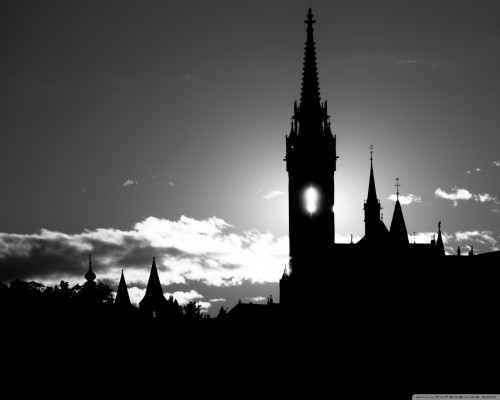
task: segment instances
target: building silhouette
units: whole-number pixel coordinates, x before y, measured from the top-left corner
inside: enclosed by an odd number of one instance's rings
[[[367,196],[363,209],[364,213],[365,235],[356,243],[335,243],[335,174],[338,156],[335,136],[332,132],[326,101],[321,102],[313,31],[314,19],[310,8],[305,21],[307,34],[304,54],[300,103],[294,103],[290,133],[286,137],[286,168],[289,184],[289,230],[290,250],[289,267],[285,269],[280,282],[280,305],[294,312],[302,308],[301,313],[309,313],[303,303],[313,301],[318,304],[331,304],[332,298],[342,301],[356,292],[358,301],[377,302],[383,307],[385,291],[399,292],[398,284],[410,291],[438,282],[452,281],[457,277],[449,274],[448,268],[458,266],[458,262],[467,258],[446,257],[439,221],[437,236],[427,243],[410,242],[399,197],[400,179],[396,178],[396,200],[389,230],[383,222],[381,205],[377,195],[374,168],[374,147],[370,144],[370,166]],[[416,298],[403,293],[401,299],[411,302]],[[489,257],[498,259],[500,252],[495,252]],[[472,265],[472,258],[459,264]],[[435,269],[428,275],[428,270],[431,266]],[[428,296],[421,304],[430,301]],[[395,282],[395,278],[400,278],[402,282]],[[471,247],[470,256],[475,255]],[[480,258],[485,261],[485,253]],[[461,254],[458,248],[457,257]]]
[[[335,310],[338,317],[348,321],[354,316],[369,321],[374,318],[391,325],[397,305],[393,303],[394,298],[407,307],[409,317],[406,322],[436,316],[436,305],[442,304],[443,298],[437,288],[451,286],[462,287],[473,282],[479,283],[483,277],[469,268],[480,265],[488,266],[499,262],[500,252],[485,253],[475,257],[472,247],[468,257],[461,257],[461,249],[457,249],[456,256],[446,256],[439,220],[437,235],[426,244],[410,241],[399,197],[400,179],[396,178],[396,200],[389,229],[385,225],[375,183],[374,146],[370,145],[370,160],[367,196],[363,206],[365,235],[356,243],[339,243],[335,243],[335,174],[338,160],[336,137],[332,132],[326,101],[321,102],[313,28],[315,21],[309,7],[306,21],[306,38],[299,105],[294,103],[290,131],[286,138],[286,152],[285,159],[289,182],[289,239],[290,243],[289,264],[279,282],[280,299],[277,303],[271,300],[267,304],[237,303],[230,311],[221,310],[219,319],[226,321],[275,321],[284,316],[326,318]],[[181,307],[172,298],[167,300],[163,293],[154,257],[144,298],[139,303],[140,314],[155,318],[173,318]],[[131,304],[122,270],[115,303],[120,310],[138,310]],[[90,286],[95,278],[90,266],[86,277]],[[489,269],[486,274],[496,279],[496,271]],[[428,293],[423,297],[417,295],[422,289]],[[461,268],[468,268],[466,272],[457,273]]]

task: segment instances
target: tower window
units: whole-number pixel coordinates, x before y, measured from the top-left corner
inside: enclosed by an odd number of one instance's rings
[[[306,206],[306,210],[311,214],[315,212],[317,210],[318,206],[318,201],[319,195],[317,191],[314,187],[310,186],[306,191],[305,194]]]

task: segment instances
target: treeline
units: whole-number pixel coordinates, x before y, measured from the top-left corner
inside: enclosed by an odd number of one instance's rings
[[[67,281],[61,281],[58,285],[46,286],[38,282],[32,281],[28,282],[19,280],[13,280],[10,285],[0,282],[0,318],[4,319],[9,318],[21,321],[49,319],[73,319],[95,317],[117,317],[136,319],[147,316],[142,313],[134,306],[123,308],[114,303],[115,296],[113,290],[107,285],[101,282],[93,283],[89,285],[81,285],[77,284],[71,287]],[[162,315],[164,319],[175,320],[198,320],[211,318],[209,314],[202,312],[201,306],[192,301],[182,306],[171,296],[167,299],[168,313]]]

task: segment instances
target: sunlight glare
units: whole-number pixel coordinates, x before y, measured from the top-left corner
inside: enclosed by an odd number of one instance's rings
[[[318,194],[317,190],[311,186],[307,189],[305,193],[306,205],[306,209],[309,213],[313,213],[317,210]]]

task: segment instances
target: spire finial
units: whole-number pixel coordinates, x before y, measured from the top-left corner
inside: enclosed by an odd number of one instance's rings
[[[396,178],[396,182],[395,186],[397,190],[396,195],[397,193],[397,199],[399,202],[399,188],[401,185],[399,183],[399,178]]]
[[[439,221],[438,224],[438,230],[442,229],[441,228],[441,221]]]
[[[373,154],[374,146],[372,144],[369,146],[370,152],[370,159],[372,165],[373,163]]]
[[[308,10],[307,19],[308,20],[304,21],[308,26],[308,29],[312,29],[312,25],[317,22],[311,18],[313,18],[312,11],[312,10],[309,6]]]
[[[91,260],[91,254],[89,254],[89,269],[91,270],[92,261]]]

